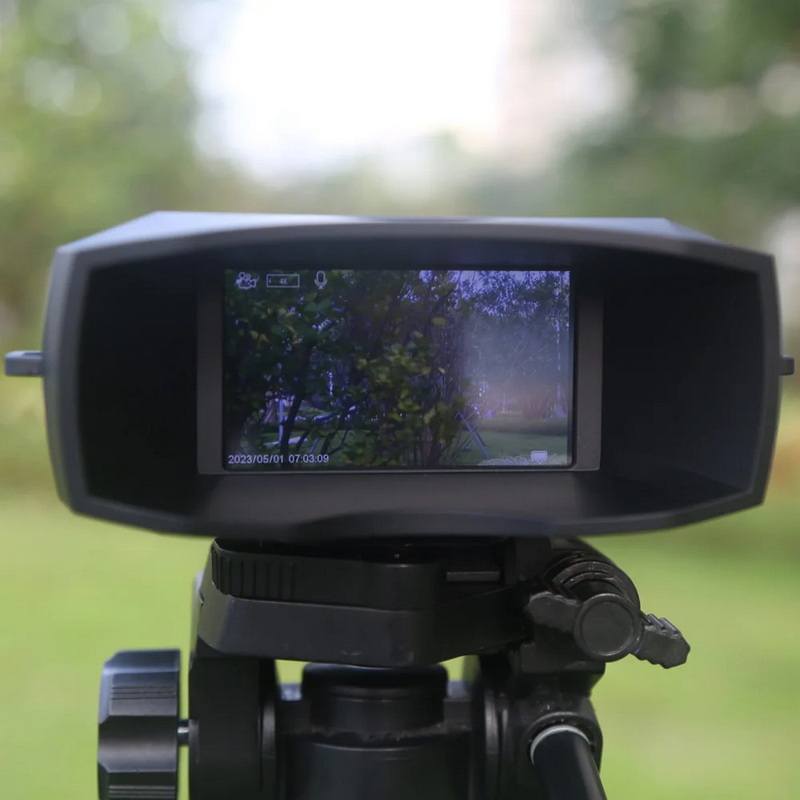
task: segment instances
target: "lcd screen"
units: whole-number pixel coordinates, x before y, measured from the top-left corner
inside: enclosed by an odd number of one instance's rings
[[[311,269],[225,272],[223,324],[223,467],[233,471],[330,470],[538,469],[570,466],[573,457],[571,439],[573,353],[570,272],[563,269]]]

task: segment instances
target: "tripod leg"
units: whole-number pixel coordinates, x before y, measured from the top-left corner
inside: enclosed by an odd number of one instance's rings
[[[607,800],[588,739],[585,734],[572,725],[554,725],[544,730],[534,738],[529,751],[531,763],[543,788],[545,800]]]

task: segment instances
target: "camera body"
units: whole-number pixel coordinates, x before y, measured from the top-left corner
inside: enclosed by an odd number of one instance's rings
[[[51,459],[61,497],[76,512],[160,531],[298,544],[379,538],[550,537],[667,528],[756,505],[764,496],[777,424],[780,376],[787,366],[781,355],[776,284],[772,257],[728,245],[660,219],[416,219],[173,213],[153,214],[57,249],[44,327],[43,372]]]

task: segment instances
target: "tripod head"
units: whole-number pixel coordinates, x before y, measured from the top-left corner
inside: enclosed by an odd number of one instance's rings
[[[661,220],[378,219],[170,213],[152,215],[58,249],[54,262],[42,351],[10,353],[6,373],[43,376],[51,457],[60,495],[78,513],[166,532],[218,536],[195,591],[188,719],[179,714],[180,653],[120,653],[106,664],[101,697],[99,772],[101,797],[175,797],[178,747],[189,745],[191,798],[405,797],[411,792],[436,798],[603,797],[598,774],[602,737],[587,697],[606,664],[628,654],[669,668],[685,661],[689,645],[669,621],[642,612],[634,583],[620,569],[575,537],[630,530],[663,529],[750,507],[763,499],[776,432],[780,377],[793,367],[781,354],[773,260]],[[275,659],[309,660],[301,687],[280,687],[275,676]],[[439,662],[466,656],[463,680],[448,679]]]
[[[191,797],[212,800],[234,791],[238,798],[307,797],[343,798],[373,794],[399,800],[413,791],[430,798],[604,797],[597,772],[603,742],[588,695],[608,663],[629,655],[667,668],[684,663],[690,647],[670,622],[642,612],[635,585],[618,567],[584,544],[541,540],[488,543],[464,542],[462,547],[389,545],[336,553],[216,542],[195,592],[189,719],[183,722],[178,711],[179,652],[121,653],[106,664],[101,700],[100,779],[102,797],[144,785],[165,791],[176,784],[179,743],[189,746]],[[316,661],[305,669],[302,686],[277,686],[275,658]],[[438,662],[469,653],[460,679],[450,680]],[[155,708],[142,698],[167,698],[168,705]]]

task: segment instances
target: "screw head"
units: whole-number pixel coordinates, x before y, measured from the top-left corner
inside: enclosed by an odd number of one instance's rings
[[[604,661],[611,661],[619,659],[635,650],[642,636],[642,625],[640,614],[628,601],[616,594],[609,593],[595,595],[582,604],[575,621],[574,630],[575,641],[583,652],[591,658]]]

